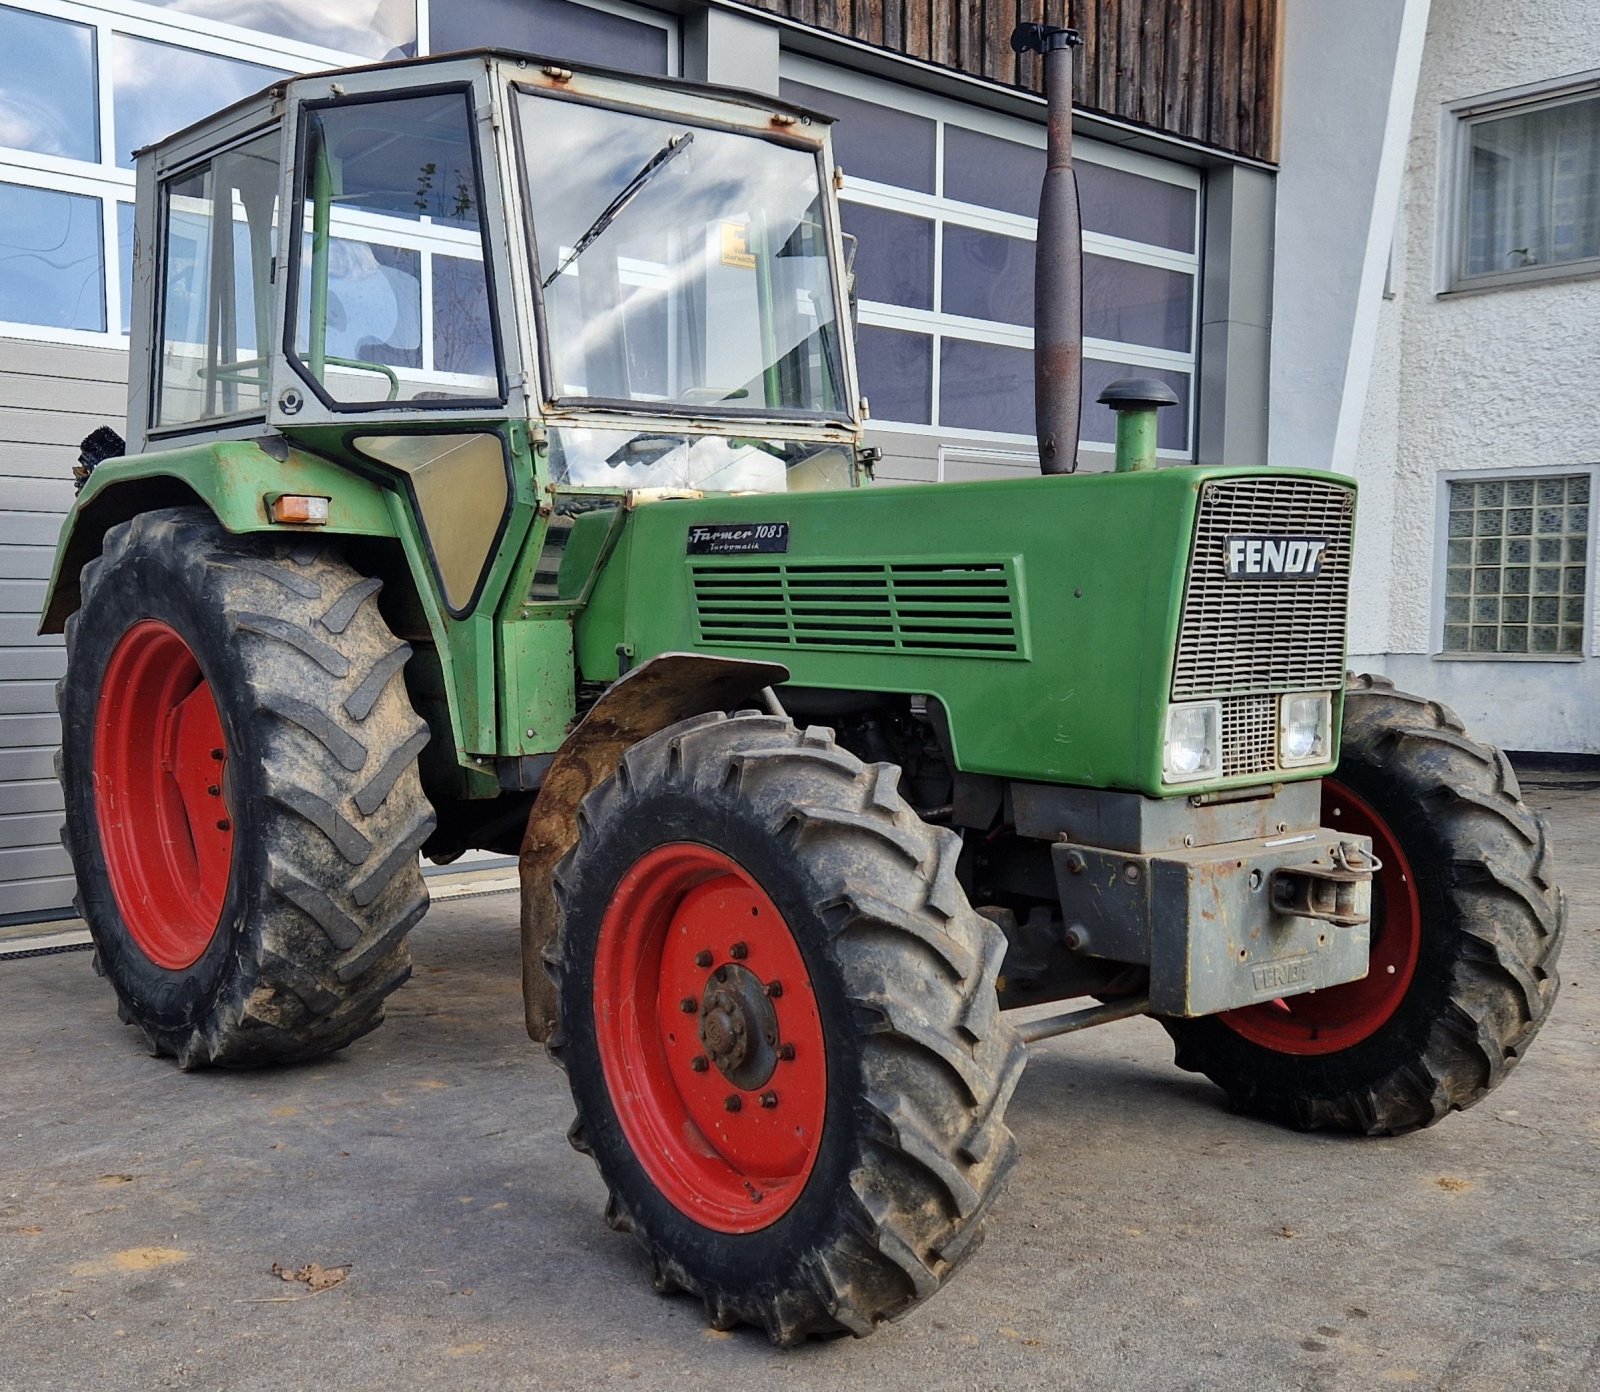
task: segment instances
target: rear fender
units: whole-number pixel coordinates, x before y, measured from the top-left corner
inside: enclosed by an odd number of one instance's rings
[[[522,976],[527,1029],[534,1041],[545,1041],[554,1025],[557,1004],[554,986],[546,970],[544,952],[553,939],[558,915],[552,879],[557,865],[577,843],[577,810],[588,793],[611,775],[624,752],[640,740],[687,718],[734,705],[764,688],[786,681],[790,672],[780,664],[678,652],[658,655],[632,670],[611,685],[562,744],[547,772],[529,819],[518,862],[522,893]]]
[[[49,582],[39,632],[62,632],[66,619],[79,605],[79,574],[84,564],[98,555],[107,529],[153,508],[199,504],[208,508],[228,532],[305,532],[387,538],[397,537],[387,489],[373,480],[276,439],[265,441],[216,441],[185,448],[105,461],[93,471],[64,521]],[[326,525],[298,526],[274,523],[268,515],[269,504],[286,493],[322,496],[330,499],[330,518]]]

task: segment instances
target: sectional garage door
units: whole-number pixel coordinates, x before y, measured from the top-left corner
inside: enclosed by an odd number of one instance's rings
[[[53,687],[65,667],[60,639],[34,633],[60,523],[72,496],[71,467],[77,453],[76,442],[97,425],[121,422],[125,414],[125,354],[115,351],[0,340],[0,923],[47,915],[70,906],[72,887],[68,861],[60,843],[61,798],[52,764],[60,738]]]

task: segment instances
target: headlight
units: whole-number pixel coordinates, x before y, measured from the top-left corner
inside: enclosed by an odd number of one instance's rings
[[[1282,767],[1295,767],[1329,763],[1331,755],[1331,722],[1332,700],[1329,692],[1287,694],[1279,699],[1279,756]]]
[[[1170,783],[1189,782],[1219,776],[1221,771],[1220,724],[1220,701],[1170,705],[1167,715],[1163,757],[1163,781]]]

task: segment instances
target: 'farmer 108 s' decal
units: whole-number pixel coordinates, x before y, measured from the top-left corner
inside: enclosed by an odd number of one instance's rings
[[[1251,535],[1225,537],[1225,558],[1226,574],[1229,579],[1283,579],[1288,580],[1317,577],[1321,572],[1322,557],[1329,544],[1329,538],[1312,536],[1291,537]]]
[[[687,535],[687,553],[691,555],[722,555],[764,553],[786,553],[789,548],[789,523],[783,521],[762,523],[730,523],[690,524]]]

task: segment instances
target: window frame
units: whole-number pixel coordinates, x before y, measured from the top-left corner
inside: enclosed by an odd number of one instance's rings
[[[933,309],[925,310],[860,299],[857,325],[915,333],[933,342],[930,423],[912,423],[880,419],[875,412],[865,423],[872,432],[927,437],[973,447],[979,454],[1037,452],[1033,433],[994,432],[940,424],[941,345],[945,337],[1033,351],[1034,328],[950,314],[942,309],[945,222],[1036,243],[1036,218],[959,201],[943,195],[946,123],[1044,150],[1045,126],[846,70],[828,62],[785,51],[779,68],[782,78],[880,105],[889,105],[935,122],[935,193],[929,194],[854,177],[845,163],[839,201],[915,216],[933,223]],[[1193,251],[1186,253],[1085,230],[1082,239],[1083,252],[1179,271],[1191,275],[1190,353],[1085,337],[1084,357],[1189,375],[1186,450],[1158,449],[1158,459],[1191,464],[1197,456],[1201,361],[1201,296],[1204,265],[1205,179],[1200,169],[1104,143],[1079,134],[1073,138],[1073,158],[1191,189],[1196,197]],[[1112,454],[1113,442],[1084,439],[1079,448]]]
[[[1600,275],[1600,256],[1471,275],[1464,270],[1470,220],[1471,129],[1477,124],[1585,101],[1600,101],[1600,68],[1585,72],[1525,85],[1445,104],[1443,117],[1441,170],[1444,174],[1445,194],[1439,201],[1438,244],[1440,251],[1435,290],[1440,297],[1459,295],[1514,286]]]
[[[521,205],[521,224],[532,287],[531,314],[539,370],[541,407],[546,414],[581,414],[584,418],[676,417],[687,421],[772,422],[782,428],[853,427],[859,423],[860,397],[846,289],[838,255],[841,234],[835,202],[827,193],[836,177],[827,135],[808,137],[733,119],[728,112],[639,106],[617,94],[558,90],[514,80],[507,83],[507,121],[513,126],[517,200]],[[593,395],[569,396],[557,395],[555,361],[549,340],[543,269],[537,250],[538,196],[530,176],[524,141],[523,101],[552,100],[659,120],[665,116],[694,128],[740,136],[809,155],[815,166],[824,231],[828,240],[834,323],[839,327],[836,348],[841,404],[833,412],[730,405],[726,402],[699,404],[639,398],[620,399]]]
[[[99,159],[93,162],[0,147],[0,180],[38,189],[91,196],[101,201],[105,331],[64,328],[10,320],[0,321],[0,339],[131,350],[136,346],[121,326],[128,313],[121,294],[121,249],[117,203],[136,203],[137,171],[116,164],[112,62],[113,35],[120,33],[218,57],[287,71],[290,81],[325,71],[371,66],[377,59],[132,0],[10,0],[12,6],[45,17],[87,26],[93,31],[96,57],[95,81]],[[667,35],[667,76],[674,79],[681,70],[681,19],[676,15],[620,0],[570,0],[574,4],[663,28]],[[443,0],[414,0],[417,18],[417,56],[430,56],[430,6]]]
[[[467,79],[445,75],[420,74],[417,85],[393,85],[377,91],[352,91],[326,96],[289,94],[293,107],[293,153],[289,171],[291,204],[279,220],[285,231],[279,260],[283,271],[277,312],[281,319],[281,335],[275,349],[297,386],[304,386],[330,418],[364,414],[404,414],[411,410],[502,415],[510,398],[507,337],[502,328],[507,312],[496,267],[497,213],[489,196],[495,171],[485,152],[479,105],[488,92],[475,75]],[[415,399],[344,401],[334,398],[301,357],[296,344],[303,256],[305,199],[301,176],[306,172],[311,113],[429,97],[459,96],[471,149],[480,218],[479,229],[495,365],[495,395]],[[431,256],[450,254],[455,237],[435,235],[432,224],[397,241],[394,229],[382,224],[374,226],[374,241],[418,253],[421,332],[420,356],[425,365],[431,352],[432,308]],[[268,406],[274,415],[281,413],[286,382],[274,381]]]
[[[1444,662],[1581,663],[1597,655],[1595,632],[1595,566],[1600,557],[1600,531],[1595,517],[1596,488],[1600,486],[1600,463],[1577,463],[1561,466],[1549,466],[1440,470],[1436,476],[1434,547],[1430,607],[1430,659]],[[1481,653],[1448,651],[1444,649],[1451,483],[1510,482],[1581,476],[1589,477],[1591,501],[1586,547],[1582,650],[1576,653]]]
[[[267,306],[268,338],[257,346],[262,365],[262,406],[172,423],[158,424],[165,385],[163,368],[166,340],[167,259],[169,248],[171,213],[171,188],[174,183],[214,164],[218,158],[270,135],[276,142],[278,157],[277,180],[280,205],[283,187],[283,121],[263,112],[263,124],[230,134],[206,153],[162,169],[154,178],[154,230],[151,271],[154,281],[149,331],[151,344],[149,380],[147,386],[148,420],[145,435],[153,439],[220,430],[246,423],[265,422],[270,395],[271,326],[275,318],[273,304]],[[283,230],[283,213],[279,208],[277,234]]]
[[[219,57],[303,74],[362,61],[349,54],[195,16],[182,15],[132,1],[24,0],[29,12],[90,27],[95,33],[98,161],[89,162],[0,147],[0,180],[48,190],[88,195],[100,199],[104,263],[106,327],[105,331],[70,329],[12,321],[0,321],[0,338],[96,347],[130,348],[130,336],[120,329],[126,312],[121,293],[121,249],[117,208],[118,202],[136,203],[136,170],[119,166],[116,157],[112,63],[113,36],[118,33]]]

